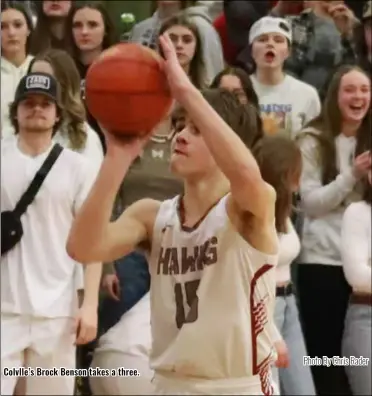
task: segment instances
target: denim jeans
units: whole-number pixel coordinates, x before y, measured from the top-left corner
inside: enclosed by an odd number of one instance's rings
[[[369,358],[368,365],[362,366],[352,365],[346,366],[346,371],[353,395],[372,395],[371,376],[371,371],[372,367],[371,362],[371,337],[372,307],[367,305],[355,304],[349,304],[345,321],[345,325],[342,346],[343,356],[351,358],[349,356]]]
[[[149,291],[150,285],[150,276],[147,261],[144,255],[138,252],[132,252],[132,253],[116,261],[115,266],[120,285],[120,301],[117,301],[108,296],[101,301],[99,311],[99,319],[100,335],[106,332],[118,322],[123,314],[131,308]]]
[[[285,297],[276,297],[275,312],[275,319],[276,325],[286,343],[289,353],[289,368],[274,369],[274,375],[279,377],[280,391],[282,395],[314,395],[316,394],[310,367],[303,365],[303,357],[307,355],[304,339],[301,328],[295,296],[293,294]]]

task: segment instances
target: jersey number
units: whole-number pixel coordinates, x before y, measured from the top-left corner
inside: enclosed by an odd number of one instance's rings
[[[180,283],[176,283],[174,289],[175,294],[176,310],[176,320],[177,328],[180,329],[184,323],[191,323],[195,322],[198,318],[198,303],[197,290],[201,280],[196,280],[192,281],[186,282],[184,284]],[[187,315],[185,313],[183,286],[186,299],[187,306],[189,307],[189,311]]]

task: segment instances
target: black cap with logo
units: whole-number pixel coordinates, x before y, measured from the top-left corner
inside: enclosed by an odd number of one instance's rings
[[[57,103],[58,101],[58,84],[55,78],[49,74],[41,73],[29,73],[21,79],[18,85],[15,95],[15,101],[18,102],[24,99],[30,95],[38,94],[40,95],[44,95],[52,100]]]

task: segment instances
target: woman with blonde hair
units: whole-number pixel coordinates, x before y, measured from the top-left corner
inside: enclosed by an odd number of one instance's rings
[[[31,63],[29,68],[29,72],[43,72],[53,75],[58,81],[61,87],[61,93],[62,105],[66,114],[65,121],[55,136],[54,139],[64,146],[81,153],[92,160],[98,168],[103,160],[103,150],[98,135],[89,125],[86,121],[86,114],[84,104],[81,98],[80,91],[80,77],[76,66],[73,60],[68,53],[62,50],[50,49],[45,52],[35,57]]]

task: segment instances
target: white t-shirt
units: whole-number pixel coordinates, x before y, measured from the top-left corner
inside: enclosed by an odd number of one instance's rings
[[[287,74],[284,79],[280,84],[272,86],[261,84],[257,79],[255,75],[251,75],[251,80],[254,88],[258,96],[265,134],[274,135],[278,133],[284,133],[293,139],[301,129],[311,120],[320,114],[321,106],[319,96],[315,88]]]
[[[371,205],[364,201],[353,203],[346,209],[343,219],[341,238],[341,250],[343,262],[343,267],[346,279],[355,292],[368,293],[372,293],[371,250]]]
[[[65,317],[74,315],[77,307],[76,274],[77,263],[68,256],[65,248],[69,232],[75,215],[88,194],[96,176],[95,170],[83,156],[68,149],[64,149],[46,178],[37,195],[21,219],[24,233],[20,242],[10,251],[1,258],[1,312],[28,315],[39,317]],[[53,145],[44,153],[35,157],[28,156],[19,151],[17,138],[2,139],[1,148],[1,211],[13,210],[51,150]]]

